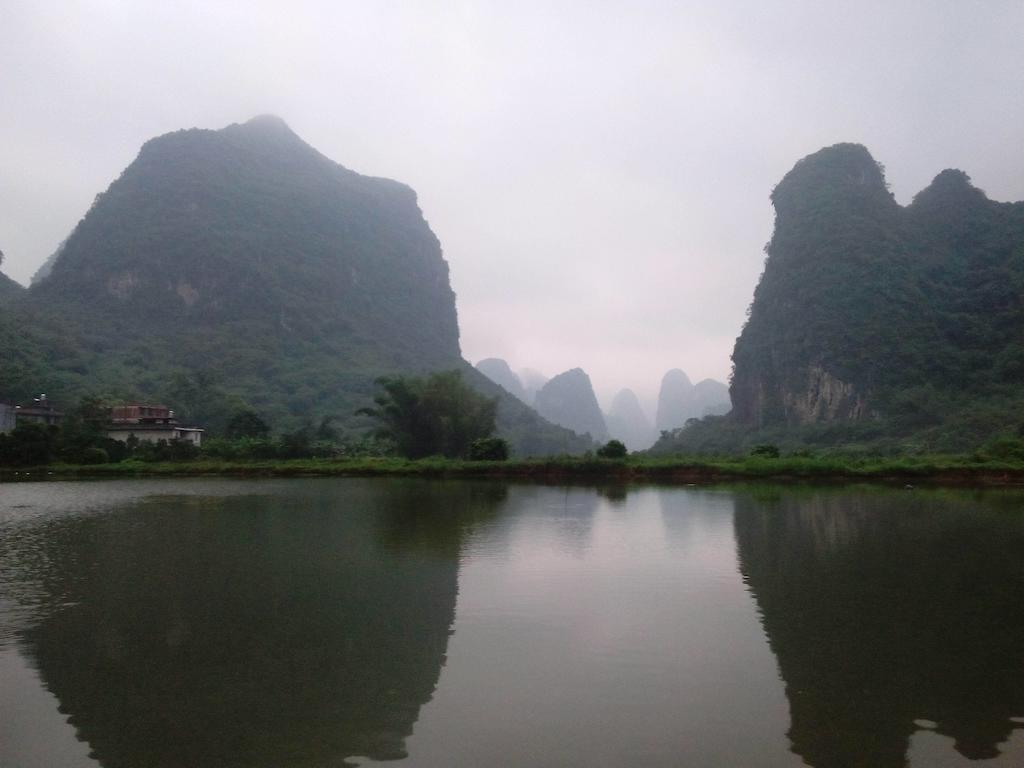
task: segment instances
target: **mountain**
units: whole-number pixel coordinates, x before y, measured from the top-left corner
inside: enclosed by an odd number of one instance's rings
[[[602,442],[607,439],[607,428],[588,375],[581,369],[575,368],[558,375],[546,383],[537,393],[535,400],[535,406],[539,414],[550,422],[560,425],[581,435],[588,434],[596,440]]]
[[[511,369],[506,361],[499,358],[488,358],[479,361],[475,366],[477,370],[489,379],[525,403],[527,399],[525,391],[519,378]]]
[[[525,402],[531,404],[535,401],[536,393],[550,380],[545,375],[536,370],[529,368],[525,368],[520,370],[518,374],[519,378],[522,383],[526,397]]]
[[[656,416],[656,428],[660,431],[669,430],[683,426],[687,420],[695,415],[691,404],[693,385],[685,372],[679,369],[674,369],[667,372],[663,377],[660,388]]]
[[[724,422],[694,433],[688,443],[716,441],[730,429],[740,442],[771,437],[780,442],[861,443],[924,450],[962,450],[976,447],[996,435],[1024,429],[1024,276],[1024,204],[990,201],[961,170],[944,170],[904,208],[890,194],[882,168],[862,145],[838,144],[801,159],[772,192],[776,220],[764,271],[733,353],[732,415]]]
[[[185,129],[153,139],[93,205],[55,254],[49,274],[35,281],[0,327],[32,328],[35,338],[19,347],[20,370],[0,374],[0,384],[12,398],[41,390],[71,400],[87,392],[166,401],[186,417],[216,430],[232,407],[248,404],[281,429],[330,414],[359,427],[353,411],[370,402],[378,376],[459,368],[475,387],[495,390],[461,358],[455,303],[439,241],[427,225],[412,189],[395,181],[361,175],[330,160],[303,141],[280,118],[265,116],[218,130]],[[504,396],[499,412],[500,429],[523,436],[531,430],[546,434],[554,451],[588,444],[543,422],[517,401]],[[546,444],[542,434],[533,434],[531,445]]]
[[[704,379],[693,385],[688,376],[681,369],[674,369],[667,372],[663,378],[659,393],[656,421],[658,431],[669,431],[683,427],[688,420],[713,415],[720,415],[728,412],[730,408],[729,391],[725,384],[712,379]]]
[[[728,387],[721,382],[711,379],[704,379],[693,385],[692,395],[695,411],[702,417],[713,415],[722,415],[729,412],[731,405]]]
[[[612,402],[611,407],[606,416],[606,420],[609,436],[622,441],[630,451],[644,450],[650,447],[656,436],[655,432],[649,420],[643,410],[635,393],[629,389],[623,389],[616,394]]]
[[[22,285],[0,272],[0,302],[19,295],[26,290]],[[0,250],[0,266],[2,266],[4,255]]]
[[[30,284],[33,285],[43,280],[50,275],[53,265],[62,252],[66,243],[64,239],[55,250],[40,266],[31,277]]]

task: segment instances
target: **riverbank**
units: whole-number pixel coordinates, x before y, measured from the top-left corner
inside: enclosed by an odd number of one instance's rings
[[[0,468],[0,481],[95,478],[222,476],[250,477],[371,476],[520,479],[545,482],[583,480],[628,482],[705,483],[750,479],[784,482],[815,481],[838,482],[872,482],[972,486],[1024,486],[1024,462],[975,461],[968,458],[950,456],[853,459],[796,457],[771,458],[761,457],[709,458],[685,457],[646,458],[641,457],[618,460],[576,457],[562,457],[494,462],[474,462],[433,458],[413,461],[395,458],[317,459],[250,461],[201,460],[152,463],[129,461],[114,464],[84,465],[57,464],[35,468]]]

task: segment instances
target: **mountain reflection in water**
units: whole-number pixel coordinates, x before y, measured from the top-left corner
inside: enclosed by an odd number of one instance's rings
[[[0,765],[189,768],[311,768],[396,760],[409,768],[500,766],[739,766],[839,768],[950,767],[994,757],[993,768],[1022,764],[1024,739],[1024,497],[1020,493],[906,492],[873,488],[557,486],[464,481],[304,479],[259,481],[180,480],[12,485],[0,490]]]
[[[401,758],[421,706],[431,698],[443,664],[455,607],[461,539],[475,520],[492,515],[507,493],[502,485],[420,485],[398,482],[368,490],[363,486],[291,498],[252,496],[150,498],[139,506],[106,514],[62,519],[48,531],[43,581],[55,608],[24,636],[24,648],[95,758],[107,768],[146,766],[240,766],[335,765],[352,754],[381,759]]]
[[[777,657],[790,705],[792,749],[810,765],[823,768],[904,766],[911,735],[923,727],[953,738],[957,752],[972,760],[995,757],[1024,712],[1024,525],[1019,496],[1005,509],[961,493],[903,494],[883,491],[852,493],[784,491],[736,494],[735,530],[742,572],[756,598],[771,647]]]

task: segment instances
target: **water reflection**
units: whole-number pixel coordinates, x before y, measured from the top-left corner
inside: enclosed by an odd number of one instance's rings
[[[973,760],[995,757],[1024,712],[1024,523],[1019,496],[1003,510],[961,494],[799,492],[738,493],[734,525],[742,571],[757,600],[770,644],[776,654],[790,704],[792,749],[811,766],[838,768],[849,766],[904,766],[910,737],[918,729],[931,729],[954,739],[956,751]]]
[[[96,759],[104,766],[229,766],[338,765],[353,754],[391,760],[405,756],[405,740],[437,684],[454,616],[460,551],[467,531],[501,507],[506,491],[501,484],[391,483],[369,487],[358,483],[295,486],[295,495],[153,498],[103,515],[70,517],[47,524],[44,553],[30,562],[18,562],[16,542],[7,541],[4,567],[26,571],[44,590],[49,609],[37,611],[42,620],[23,632],[20,644]]]

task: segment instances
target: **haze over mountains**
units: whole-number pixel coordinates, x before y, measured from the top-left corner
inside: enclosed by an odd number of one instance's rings
[[[501,392],[461,360],[454,296],[439,242],[423,218],[413,191],[399,182],[360,175],[328,159],[300,139],[280,118],[264,116],[221,130],[180,130],[146,142],[136,159],[96,201],[60,249],[49,274],[6,303],[0,333],[9,351],[0,375],[0,390],[6,397],[22,399],[45,389],[53,399],[70,400],[87,393],[167,401],[185,417],[216,427],[232,407],[248,404],[280,426],[331,415],[352,423],[354,410],[368,402],[378,375],[460,368],[472,384],[488,394]],[[503,396],[499,410],[499,427],[522,453],[579,450],[588,443],[541,420],[517,400]]]
[[[683,427],[689,419],[726,413],[730,408],[728,387],[709,378],[692,385],[686,373],[676,368],[666,373],[662,381],[657,404],[657,422],[653,425],[635,392],[627,388],[616,393],[607,412],[602,414],[589,376],[580,369],[572,369],[549,381],[539,378],[544,384],[533,396],[526,390],[519,375],[514,372],[504,359],[488,358],[477,362],[477,369],[496,383],[528,404],[535,405],[540,413],[552,422],[572,429],[583,428],[597,438],[598,434],[621,440],[631,450],[642,450],[651,446],[660,430],[670,430]]]
[[[0,394],[19,400],[45,390],[52,398],[70,400],[89,394],[167,401],[184,416],[216,429],[233,408],[249,405],[280,426],[329,415],[358,430],[355,410],[369,401],[379,375],[457,368],[482,392],[500,395],[499,426],[521,454],[581,451],[595,441],[617,436],[633,450],[646,447],[648,435],[667,431],[656,450],[735,450],[755,442],[843,444],[960,450],[1024,426],[1024,203],[993,203],[961,171],[945,170],[905,208],[888,191],[883,169],[860,144],[837,144],[800,160],[771,193],[778,219],[748,321],[735,345],[730,407],[723,384],[709,379],[694,383],[678,368],[664,375],[652,431],[637,397],[622,391],[604,415],[587,373],[575,368],[548,380],[531,370],[517,374],[501,359],[483,360],[477,372],[461,359],[455,303],[439,242],[424,219],[412,190],[394,181],[363,176],[336,164],[302,141],[278,118],[264,116],[217,131],[192,129],[156,138],[93,205],[28,291],[0,274],[0,343],[5,348]]]

